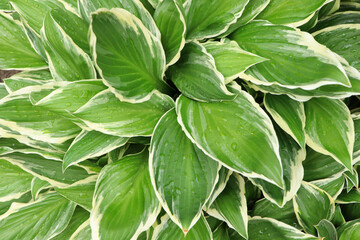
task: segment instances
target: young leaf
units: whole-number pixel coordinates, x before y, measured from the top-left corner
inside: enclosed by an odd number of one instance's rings
[[[42,195],[37,201],[24,204],[13,204],[11,208],[4,214],[0,218],[0,239],[49,239],[57,235],[65,229],[77,205],[67,200],[56,193],[53,192]]]
[[[121,240],[130,239],[136,239],[140,233],[148,229],[155,221],[160,209],[160,205],[151,184],[148,168],[148,153],[145,149],[143,152],[123,158],[122,160],[108,165],[103,168],[97,181],[93,202],[93,207],[91,212],[90,221],[93,239],[117,239]]]
[[[341,100],[333,100],[325,98],[317,98],[309,101],[304,104],[305,108],[306,122],[305,128],[306,138],[306,142],[310,147],[319,152],[333,157],[337,161],[343,165],[352,172],[352,157],[354,141],[354,124],[347,106]]]
[[[35,200],[36,200],[38,196],[41,191],[47,188],[49,188],[52,186],[46,181],[44,181],[34,176],[31,182],[31,189],[32,199]]]
[[[174,106],[174,102],[169,96],[158,93],[152,95],[150,99],[144,102],[136,103],[132,103],[121,101],[113,94],[109,90],[105,90],[94,96],[94,97],[88,102],[74,113],[74,115],[83,121],[89,128],[106,134],[125,137],[142,136],[151,136],[156,124],[163,114]]]
[[[186,23],[183,14],[182,6],[178,4],[176,0],[168,0],[166,1],[162,1],[156,9],[154,15],[154,19],[161,33],[161,41],[164,48],[165,53],[166,57],[166,64],[170,65],[174,64],[180,57],[180,52],[185,44]]]
[[[245,185],[244,181],[238,174],[234,173],[235,174],[231,175],[225,189],[216,199],[210,207],[207,213],[221,220],[227,222],[228,226],[234,229],[244,238],[248,238],[248,229],[247,224],[248,220],[247,211],[247,207],[245,195]]]
[[[160,40],[153,35],[136,16],[123,9],[117,9],[107,10],[103,9],[98,11],[92,15],[91,32],[91,43],[93,51],[93,58],[97,65],[97,69],[102,77],[105,84],[110,87],[120,100],[135,101],[143,101],[149,99],[152,94],[155,90],[165,91],[169,88],[163,79],[165,68],[165,54],[161,44]]]
[[[316,230],[317,228],[318,236],[325,238],[327,240],[337,240],[337,233],[335,228],[333,224],[329,221],[325,219],[323,219],[315,226]]]
[[[0,12],[0,69],[22,69],[20,70],[39,69],[46,68],[47,66],[43,59],[34,51],[29,42],[19,23],[14,20],[6,13]]]
[[[277,85],[291,89],[296,88],[301,88],[305,90],[312,90],[324,85],[335,84],[337,85],[350,86],[349,80],[340,62],[334,53],[324,46],[316,42],[310,34],[295,29],[291,27],[280,25],[275,25],[265,21],[253,21],[230,35],[230,38],[236,41],[242,49],[243,49],[270,60],[256,64],[246,71],[241,77],[256,84],[265,85]],[[317,70],[322,68],[322,71]]]
[[[188,139],[177,121],[177,117],[174,109],[169,111],[161,118],[154,131],[151,143],[151,150],[149,164],[151,180],[158,197],[162,205],[170,217],[185,233],[189,231],[199,219],[202,213],[202,209],[209,198],[218,180],[218,172],[220,168],[220,164],[206,155],[194,144]]]
[[[177,64],[170,67],[168,71],[172,81],[183,94],[189,98],[199,101],[207,102],[212,101],[232,100],[236,96],[227,90],[224,77],[216,68],[214,59],[206,50],[203,46],[196,42],[188,42],[185,46],[181,53],[181,57]]]
[[[231,89],[238,96],[232,101],[208,103],[197,102],[189,99],[184,96],[179,97],[176,104],[176,110],[178,114],[178,120],[188,137],[201,149],[207,154],[223,164],[227,167],[248,177],[260,178],[282,187],[284,186],[283,175],[279,152],[279,145],[276,134],[270,119],[249,94],[240,89],[237,84],[233,84]],[[266,160],[262,156],[267,156]]]

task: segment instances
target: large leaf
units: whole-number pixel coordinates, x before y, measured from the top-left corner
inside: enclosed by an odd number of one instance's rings
[[[306,122],[305,128],[306,136],[306,142],[310,147],[319,152],[333,157],[337,161],[343,165],[352,172],[352,157],[354,141],[354,125],[348,108],[341,100],[333,100],[325,98],[317,98],[309,101],[304,104],[305,108]]]
[[[165,52],[167,65],[173,65],[180,57],[180,52],[185,44],[185,37],[186,27],[185,20],[183,15],[182,6],[177,3],[176,0],[169,0],[160,2],[159,7],[158,5],[154,14],[154,19],[161,33],[161,41]]]
[[[305,148],[305,133],[304,129],[305,125],[305,112],[303,103],[295,101],[291,99],[285,95],[275,96],[277,95],[266,94],[264,101],[265,106],[267,110],[271,115],[276,123],[287,133],[294,138],[295,142],[296,140],[302,148]]]
[[[144,7],[142,3],[138,0],[78,0],[81,14],[83,18],[90,22],[91,18],[91,13],[92,13],[101,8],[109,9],[116,8],[122,8],[128,11],[133,14],[138,18],[139,18],[146,28],[150,30],[156,37],[160,39],[160,33],[153,19],[149,13]]]
[[[318,224],[322,219],[326,219],[330,220],[333,216],[335,209],[335,205],[333,200],[329,194],[317,187],[309,183],[303,182],[303,183],[294,199],[293,198],[294,209],[299,222],[306,232],[316,235],[316,230],[314,226]]]
[[[214,59],[206,50],[203,46],[195,42],[188,42],[181,53],[181,57],[177,64],[168,68],[169,75],[172,81],[181,92],[186,96],[195,100],[208,102],[211,101],[232,100],[235,96],[226,89],[224,77],[216,68]]]
[[[187,27],[187,39],[200,39],[213,37],[225,32],[231,24],[235,22],[241,15],[246,5],[250,1],[246,0],[214,0],[210,2],[206,0],[192,0],[190,1],[186,1],[184,5]]]
[[[123,9],[117,9],[107,10],[103,9],[98,11],[92,15],[91,34],[91,42],[93,50],[93,57],[96,62],[98,70],[104,81],[121,100],[136,101],[142,101],[149,98],[155,90],[166,91],[169,86],[163,81],[163,77],[165,69],[165,54],[161,44],[160,40],[153,35],[136,16]]]
[[[48,66],[41,57],[34,51],[21,27],[19,23],[13,20],[7,13],[0,12],[0,69],[22,69],[20,70],[45,68]]]
[[[228,41],[226,40],[222,42],[208,41],[202,46],[205,46],[207,52],[212,55],[215,61],[216,67],[219,71],[225,78],[225,82],[228,83],[233,80],[237,78],[240,74],[253,65],[257,64],[257,63],[265,61],[266,59],[251,53],[245,51],[241,49],[235,41]]]
[[[210,207],[207,213],[221,220],[227,222],[228,226],[236,230],[239,234],[245,238],[249,237],[248,236],[248,229],[247,224],[248,220],[247,211],[247,207],[245,195],[245,185],[244,181],[238,174],[234,173],[235,174],[231,175],[224,190],[216,199]]]
[[[357,223],[355,224],[344,230],[344,231],[341,235],[339,239],[340,240],[356,240],[360,238],[360,223]]]
[[[37,201],[24,204],[13,204],[7,212],[0,217],[0,237],[5,240],[16,239],[49,239],[55,236],[65,229],[75,209],[76,204],[65,199],[56,193],[48,193],[43,195]]]
[[[307,90],[311,90],[324,85],[334,84],[339,85],[350,86],[349,81],[341,64],[334,53],[322,45],[316,42],[310,34],[295,29],[284,25],[275,25],[265,21],[254,21],[239,29],[230,36],[232,39],[236,40],[240,47],[247,51],[251,52],[265,58],[270,60],[259,63],[253,66],[240,76],[256,84],[267,85],[277,85],[289,88],[301,88]],[[322,71],[317,70],[322,68]]]
[[[96,79],[96,71],[89,56],[78,46],[74,42],[64,31],[54,19],[54,17],[50,14],[46,14],[44,21],[44,25],[41,31],[41,38],[43,42],[49,62],[49,68],[54,79],[58,81],[70,81],[86,79]]]
[[[275,24],[282,24],[286,25],[291,24],[295,26],[300,26],[310,18],[312,17],[312,15],[326,3],[329,1],[325,0],[296,0],[292,1],[282,0],[272,0],[266,8],[256,17],[259,19],[267,20]]]
[[[26,172],[19,167],[8,162],[8,161],[0,159],[0,173],[1,177],[0,182],[0,202],[4,202],[21,197],[22,195],[30,190],[31,184],[33,177],[32,175]]]
[[[198,220],[202,213],[202,209],[209,198],[213,190],[218,179],[218,172],[220,168],[220,164],[206,155],[194,144],[185,135],[176,119],[177,117],[174,109],[166,113],[161,119],[155,128],[151,142],[151,151],[149,164],[152,183],[156,191],[158,197],[162,205],[171,218],[184,232],[188,232]]]
[[[136,239],[140,233],[148,229],[155,221],[160,209],[160,205],[151,184],[148,167],[148,152],[146,150],[141,153],[125,157],[120,161],[110,164],[103,168],[97,181],[91,214],[91,221],[92,237],[95,239],[117,239],[121,240]]]
[[[63,167],[64,171],[67,167],[90,158],[98,157],[107,153],[114,149],[118,148],[126,143],[128,139],[120,137],[105,134],[95,131],[84,131],[78,135],[72,143],[65,155],[63,161]]]
[[[113,94],[108,90],[104,90],[95,96],[87,103],[76,111],[74,115],[84,121],[87,126],[92,129],[107,134],[125,137],[142,136],[151,136],[156,124],[163,114],[171,108],[173,107],[174,103],[172,99],[168,96],[163,94],[155,94],[147,101],[139,103],[130,103],[121,101]]]
[[[212,233],[210,228],[207,222],[204,217],[205,216],[201,216],[199,220],[189,232],[185,236],[181,229],[166,215],[167,216],[162,217],[161,222],[155,229],[153,235],[151,239],[154,240],[170,240],[174,239],[179,240],[193,240],[212,239]]]
[[[207,154],[223,164],[227,167],[248,177],[260,178],[273,183],[279,186],[283,187],[284,183],[282,178],[283,174],[279,153],[279,144],[272,124],[270,119],[249,94],[243,91],[234,83],[231,88],[234,93],[238,94],[236,98],[232,101],[208,103],[197,102],[189,99],[184,96],[180,96],[177,101],[176,108],[178,115],[178,119],[188,137],[200,148]],[[267,156],[266,160],[263,156]]]

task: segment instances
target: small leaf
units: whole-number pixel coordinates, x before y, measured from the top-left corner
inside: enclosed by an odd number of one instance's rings
[[[360,193],[358,189],[354,189],[349,192],[343,191],[336,200],[337,203],[345,204],[356,203],[360,203]]]
[[[231,100],[236,96],[227,90],[224,77],[216,68],[214,59],[206,50],[203,46],[196,42],[188,42],[185,46],[181,53],[181,57],[177,64],[170,67],[168,71],[169,72],[169,76],[177,88],[186,96],[195,100],[206,102],[212,101]]]
[[[316,230],[317,228],[318,236],[325,238],[327,240],[337,240],[337,233],[335,228],[333,224],[329,221],[325,219],[323,219],[315,226]]]
[[[194,144],[185,135],[176,119],[177,117],[174,109],[166,113],[161,119],[155,128],[151,142],[151,150],[149,164],[151,180],[158,197],[165,210],[173,221],[185,232],[189,231],[198,220],[202,213],[202,209],[213,191],[217,180],[220,167],[219,163],[215,161],[206,155]]]
[[[41,191],[47,188],[49,188],[52,186],[46,181],[44,181],[36,177],[34,177],[31,182],[31,189],[32,199],[35,200],[36,200],[38,196]]]
[[[314,181],[311,182],[311,183],[325,191],[334,199],[336,199],[341,192],[343,188],[345,183],[345,179],[343,175],[344,174],[339,173],[329,178],[322,179]]]

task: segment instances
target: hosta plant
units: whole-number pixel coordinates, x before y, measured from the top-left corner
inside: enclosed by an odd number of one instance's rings
[[[171,240],[245,239],[254,240],[302,239],[351,240],[360,239],[360,200],[358,168],[360,157],[360,114],[358,110],[360,90],[360,1],[318,0],[36,0],[0,0],[0,69],[21,71],[0,83],[0,240],[50,239],[57,240],[77,239],[126,240],[134,239]]]

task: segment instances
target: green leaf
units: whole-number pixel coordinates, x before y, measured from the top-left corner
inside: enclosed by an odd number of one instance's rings
[[[343,191],[336,200],[337,203],[346,204],[355,203],[359,203],[360,201],[360,193],[358,189],[354,189],[349,192]]]
[[[218,226],[215,230],[214,232],[213,230],[213,240],[230,240],[228,233],[228,229],[227,229],[225,224],[222,224]]]
[[[360,115],[359,115],[355,113],[352,117],[353,117],[354,126],[355,132],[355,139],[354,143],[353,158],[353,162],[356,163],[360,161]]]
[[[71,201],[76,203],[82,207],[89,211],[91,211],[92,207],[92,201],[94,193],[96,181],[92,180],[88,181],[85,182],[85,181],[73,186],[63,188],[55,187],[55,191]]]
[[[96,131],[87,131],[83,130],[75,139],[72,143],[65,155],[63,161],[63,171],[67,168],[72,165],[90,158],[98,157],[107,153],[114,149],[118,148],[126,143],[128,139],[120,137],[109,135],[104,134]]]
[[[136,239],[139,234],[149,228],[155,221],[157,216],[160,211],[160,205],[151,184],[148,167],[148,151],[146,150],[141,153],[125,157],[120,161],[108,165],[103,168],[97,181],[93,202],[93,206],[90,218],[92,233],[92,238],[101,239]]]
[[[106,134],[125,137],[142,136],[151,136],[156,124],[164,113],[173,107],[174,103],[172,99],[168,96],[163,94],[155,94],[147,101],[139,103],[134,103],[122,102],[113,94],[108,90],[104,90],[95,96],[87,103],[76,111],[74,115],[83,121],[91,129],[102,132]]]
[[[172,81],[181,92],[186,96],[195,100],[208,102],[213,101],[230,100],[234,99],[234,95],[226,89],[224,76],[216,69],[214,58],[206,51],[205,47],[196,42],[188,42],[185,46],[181,53],[181,57],[177,64],[170,67],[168,71]]]
[[[265,218],[255,217],[250,219],[248,229],[249,227],[249,240],[264,240],[264,236],[267,239],[287,239],[308,240],[321,240],[321,239],[308,234],[304,233],[297,229],[291,226],[271,218]]]
[[[51,84],[51,82],[53,82],[51,74],[48,70],[39,70],[37,71],[26,71],[18,73],[10,77],[11,78],[4,79],[4,82],[6,86],[6,89],[11,93],[23,88],[30,86],[40,85],[47,84]]]
[[[248,238],[248,229],[247,224],[248,220],[247,211],[247,205],[245,195],[245,184],[243,179],[238,174],[234,173],[235,174],[231,175],[224,190],[216,199],[210,207],[207,212],[209,214],[221,220],[227,222],[228,226],[234,229],[244,238]]]
[[[178,120],[188,137],[201,149],[207,154],[223,164],[230,169],[239,172],[243,175],[249,177],[260,178],[282,187],[284,186],[283,177],[283,173],[279,153],[279,145],[276,134],[270,119],[249,94],[243,91],[234,83],[231,90],[238,95],[233,101],[229,101],[209,103],[196,102],[183,96],[179,97],[176,104],[176,110],[178,114]],[[267,156],[266,160],[262,156]],[[263,146],[260,148],[255,146]]]
[[[13,203],[28,203],[31,199],[31,193],[29,192],[27,192],[19,198],[18,199],[14,199],[6,202],[0,202],[0,215],[4,214],[10,208]]]
[[[314,33],[314,37],[319,43],[323,44],[336,53],[343,57],[348,61],[350,65],[354,67],[360,72],[360,56],[356,53],[360,51],[360,20],[358,24],[343,24],[326,28]],[[357,17],[360,18],[360,12]]]
[[[90,22],[92,13],[101,8],[104,9],[121,8],[126,10],[140,19],[147,29],[152,33],[160,40],[160,33],[152,17],[139,0],[78,0],[81,11],[80,12],[83,18]]]
[[[339,240],[355,240],[360,238],[360,223],[357,223],[353,225],[345,230],[341,235]]]
[[[8,95],[9,93],[6,88],[4,83],[0,83],[0,100]]]
[[[329,1],[323,0],[310,0],[294,1],[290,2],[286,0],[272,0],[266,8],[256,17],[259,19],[267,20],[275,24],[279,24],[299,26],[306,22],[312,17],[312,15],[326,3]]]
[[[315,226],[316,230],[317,228],[318,236],[325,238],[327,240],[337,240],[337,233],[335,228],[333,224],[329,221],[325,219],[323,219]]]
[[[46,181],[44,181],[34,176],[31,182],[31,189],[32,199],[35,200],[36,200],[38,196],[41,191],[50,187],[52,186]]]
[[[162,45],[164,49],[166,57],[166,64],[170,65],[174,64],[180,57],[180,52],[185,44],[186,23],[183,14],[182,6],[177,3],[176,0],[169,0],[160,2],[156,9],[153,17],[161,33],[161,39]]]
[[[332,197],[335,199],[336,199],[341,192],[344,187],[345,183],[345,179],[342,173],[340,173],[328,178],[312,181],[311,183],[325,191]]]
[[[62,162],[57,160],[49,159],[44,158],[38,155],[30,154],[16,153],[12,153],[2,157],[2,159],[6,160],[11,163],[21,168],[25,171],[42,180],[49,182],[51,185],[61,187],[67,187],[70,185],[75,185],[86,182],[96,179],[97,175],[93,174],[97,172],[91,171],[87,167],[77,166],[71,166],[64,174],[62,171]]]
[[[65,229],[75,209],[76,204],[67,200],[55,193],[48,193],[41,196],[37,201],[24,204],[13,204],[11,208],[4,214],[0,218],[0,235],[1,239],[49,239],[57,235]]]
[[[271,115],[275,122],[299,144],[303,148],[305,148],[305,130],[304,132],[305,124],[305,112],[303,103],[292,100],[288,96],[284,95],[276,95],[266,94],[264,99],[264,103],[267,110]]]
[[[349,80],[340,62],[334,53],[324,46],[316,42],[310,34],[300,31],[288,26],[272,24],[266,21],[254,21],[239,29],[229,37],[236,41],[242,49],[270,60],[259,63],[253,66],[244,73],[241,77],[256,84],[264,85],[268,86],[273,85],[289,88],[300,88],[306,90],[312,90],[324,85],[328,85],[333,84],[337,85],[350,86]],[[322,71],[317,70],[322,68]]]
[[[225,32],[231,24],[235,22],[241,15],[246,5],[250,1],[246,0],[214,0],[210,2],[206,0],[197,0],[195,1],[186,1],[184,5],[185,11],[185,16],[187,27],[187,39],[198,39],[209,38],[214,37],[221,34]]]
[[[90,221],[88,220],[81,225],[79,227],[73,234],[70,239],[73,240],[86,240],[91,239],[91,234],[92,234],[90,225]]]
[[[0,194],[0,202],[4,202],[19,198],[25,193],[29,191],[31,187],[31,183],[33,176],[30,174],[24,171],[19,167],[10,163],[6,160],[0,159],[0,173],[1,177]]]
[[[70,238],[75,231],[85,222],[89,219],[89,212],[80,207],[77,207],[74,212],[69,223],[64,231],[63,231],[58,235],[51,239],[52,240],[59,240],[70,239]],[[91,238],[91,234],[90,236],[89,240]]]
[[[174,239],[179,240],[183,240],[185,239],[192,240],[213,239],[212,233],[210,228],[207,222],[202,215],[199,220],[191,229],[185,236],[181,229],[173,222],[170,219],[166,214],[161,220],[161,224],[157,225],[155,228],[153,235],[151,239],[154,240],[170,240]]]
[[[163,207],[170,217],[184,232],[188,232],[198,220],[202,213],[202,209],[213,191],[218,178],[218,172],[220,168],[220,164],[206,155],[188,139],[177,121],[177,117],[174,109],[172,109],[161,118],[154,131],[151,143],[151,150],[149,164],[151,180],[158,197]]]
[[[345,220],[341,210],[340,205],[336,205],[335,207],[335,211],[333,219],[330,221],[337,227],[339,227],[337,231],[339,235],[339,231],[338,230],[341,228],[339,226],[345,223]]]
[[[330,31],[334,28],[338,28],[334,26],[338,25],[342,25],[344,26],[341,26],[346,28],[347,23],[351,29],[351,25],[360,23],[360,12],[358,11],[347,11],[343,12],[337,12],[331,15],[321,19],[318,22],[311,30],[310,28],[310,32],[314,33],[315,37],[318,33]]]
[[[348,107],[340,100],[333,100],[325,98],[316,98],[304,103],[305,108],[306,122],[305,126],[306,142],[310,147],[319,152],[333,157],[337,161],[343,165],[352,172],[352,156],[354,141],[354,125]]]
[[[46,68],[47,65],[42,58],[34,51],[22,29],[21,25],[16,21],[11,18],[7,13],[0,12],[0,69],[22,69],[20,70],[39,69]]]
[[[253,65],[266,60],[266,59],[251,53],[245,51],[241,49],[235,41],[226,41],[226,40],[222,42],[210,41],[203,44],[207,52],[212,55],[215,61],[216,68],[220,71],[219,72],[224,76],[226,84],[237,78],[240,74]]]
[[[318,224],[323,219],[330,220],[333,216],[335,209],[335,205],[333,200],[329,194],[323,190],[309,183],[303,182],[297,194],[293,200],[294,208],[297,218],[300,224],[306,232],[316,235],[316,230],[314,226]]]
[[[70,81],[86,79],[96,79],[96,74],[95,69],[89,56],[79,47],[75,43],[57,22],[56,22],[51,14],[46,14],[44,21],[44,25],[41,31],[41,38],[43,42],[49,62],[49,66],[51,73],[55,80],[60,81]]]
[[[153,92],[157,90],[164,92],[169,88],[163,79],[165,68],[165,54],[161,44],[160,40],[153,35],[136,16],[123,9],[117,9],[107,10],[103,9],[98,11],[92,15],[91,34],[91,45],[93,49],[93,58],[96,62],[97,68],[105,84],[110,87],[120,100],[135,101],[143,101],[150,98]]]

